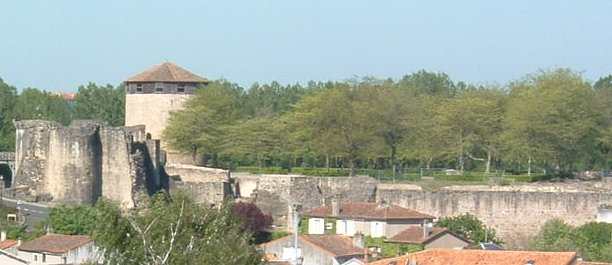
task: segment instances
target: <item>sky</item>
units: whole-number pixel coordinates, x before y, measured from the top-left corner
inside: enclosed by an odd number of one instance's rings
[[[569,67],[583,74],[590,81],[612,73],[612,1],[519,0],[505,1],[476,0],[454,1],[332,0],[255,0],[233,1],[176,0],[172,1],[144,0],[24,0],[18,1],[0,0],[0,79],[19,88],[34,87],[50,90],[75,91],[78,86],[90,82],[115,85],[150,66],[170,60],[208,79],[224,78],[246,87],[255,82],[265,83],[275,80],[285,84],[315,80],[342,80],[350,78],[368,76],[397,78],[420,69],[447,72],[453,79],[482,84],[503,84],[542,69]]]

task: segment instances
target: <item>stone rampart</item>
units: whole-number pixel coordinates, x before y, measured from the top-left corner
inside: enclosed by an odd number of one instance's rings
[[[158,165],[158,151],[150,150],[146,147],[156,145],[135,141],[144,135],[144,128],[107,127],[100,123],[92,121],[76,121],[68,127],[50,121],[28,120],[14,122],[17,129],[16,150],[16,171],[12,187],[18,197],[32,201],[46,201],[54,203],[93,203],[102,196],[119,202],[125,207],[134,207],[138,193],[155,189],[154,185],[147,186],[148,182],[159,183],[159,175],[154,173]]]
[[[427,213],[438,217],[451,216],[467,213],[475,215],[487,225],[494,228],[510,248],[525,248],[529,238],[536,234],[544,223],[551,219],[558,218],[574,225],[579,225],[596,220],[598,211],[601,205],[612,202],[612,191],[598,190],[565,189],[557,186],[514,186],[492,187],[463,187],[459,186],[446,188],[436,191],[427,191],[415,189],[396,187],[392,185],[382,185],[378,187],[377,200],[382,200]]]
[[[371,201],[375,200],[376,188],[377,183],[376,180],[368,177],[315,177],[296,175],[258,175],[243,173],[232,173],[235,183],[236,195],[240,198],[255,202],[264,212],[272,215],[274,219],[274,223],[278,225],[286,225],[289,205],[296,203],[301,204],[303,209],[307,209],[321,206],[330,198],[335,195],[341,196],[343,200],[352,201]]]
[[[220,169],[178,164],[170,164],[165,167],[166,174],[170,177],[170,185],[169,189],[171,193],[181,191],[191,195],[196,202],[211,205],[219,205],[225,200],[233,197],[228,171]]]

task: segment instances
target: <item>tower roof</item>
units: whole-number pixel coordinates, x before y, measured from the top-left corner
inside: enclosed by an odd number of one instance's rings
[[[126,82],[179,82],[202,83],[207,83],[208,80],[174,64],[169,62],[166,62],[161,64],[154,66],[148,69],[143,72],[133,76],[126,80]]]

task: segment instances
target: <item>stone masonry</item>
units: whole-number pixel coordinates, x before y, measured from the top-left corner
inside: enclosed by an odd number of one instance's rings
[[[515,248],[526,248],[529,239],[538,232],[540,228],[546,221],[557,218],[573,225],[579,225],[589,222],[596,221],[598,211],[601,206],[612,202],[612,192],[608,189],[595,190],[566,187],[555,185],[493,186],[457,186],[444,188],[438,191],[425,191],[418,188],[380,184],[378,188],[377,199],[386,201],[439,217],[452,216],[468,213],[474,215],[481,220],[488,226],[495,228],[499,235],[506,243],[506,247]]]
[[[54,203],[82,203],[91,204],[101,197],[105,197],[120,202],[123,207],[133,207],[137,203],[139,195],[150,193],[159,188],[159,141],[145,139],[144,126],[126,127],[108,127],[96,121],[74,121],[68,128],[52,121],[33,120],[15,121],[16,130],[16,169],[12,188],[16,197],[31,201],[40,201]]]

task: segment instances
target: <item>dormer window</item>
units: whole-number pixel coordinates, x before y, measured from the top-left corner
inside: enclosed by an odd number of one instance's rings
[[[141,84],[137,84],[136,87],[136,92],[143,92],[143,85]]]
[[[177,91],[177,92],[182,93],[186,92],[185,91],[185,87],[184,84],[178,84]]]

